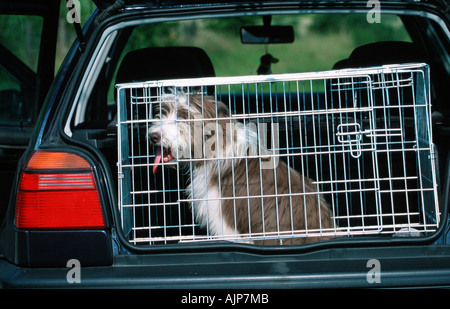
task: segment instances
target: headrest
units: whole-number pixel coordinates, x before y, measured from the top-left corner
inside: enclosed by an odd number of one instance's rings
[[[116,84],[120,83],[181,78],[210,77],[215,76],[214,68],[207,54],[202,49],[194,47],[151,47],[132,51],[124,56],[116,77]]]
[[[347,59],[342,60],[336,63],[333,68],[338,69],[356,67],[364,67],[377,66],[387,64],[395,64],[413,62],[427,62],[427,56],[421,51],[420,51],[414,43],[395,41],[386,41],[384,42],[379,42],[367,44],[356,48]]]

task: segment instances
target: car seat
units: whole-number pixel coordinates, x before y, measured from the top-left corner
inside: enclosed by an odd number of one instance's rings
[[[396,64],[412,62],[428,62],[427,56],[418,48],[416,44],[410,42],[392,41],[371,43],[360,46],[353,50],[349,57],[338,62],[334,65],[333,69],[352,68],[376,66],[388,64]]]
[[[119,68],[116,78],[116,84],[120,83],[142,81],[169,79],[205,77],[211,77],[215,76],[214,69],[210,59],[204,50],[196,47],[184,47],[151,47],[132,51],[125,55]]]

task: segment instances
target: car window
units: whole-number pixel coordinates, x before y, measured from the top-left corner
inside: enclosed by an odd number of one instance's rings
[[[43,21],[42,17],[26,15],[0,15],[0,28],[3,29],[0,33],[0,52],[2,56],[0,58],[0,124],[23,125],[31,125],[33,120],[36,83],[37,81],[36,77]]]
[[[39,51],[43,21],[43,18],[39,16],[25,15],[0,15],[0,26],[3,30],[0,34],[0,40],[2,44],[35,72],[37,71]],[[23,47],[25,43],[26,48]]]
[[[222,19],[215,19],[193,20],[141,25],[134,30],[123,51],[122,58],[130,51],[151,46],[194,46],[202,48],[208,55],[212,62],[216,76],[228,76],[251,75],[257,74],[260,59],[264,54],[269,53],[278,60],[271,68],[272,73],[290,73],[329,70],[339,61],[348,57],[356,47],[373,42],[386,41],[399,41],[412,42],[399,16],[393,15],[383,15],[381,23],[368,23],[365,14],[356,15],[352,14],[328,15],[308,14],[306,15],[285,15],[272,17],[271,25],[289,25],[294,27],[295,41],[290,44],[242,44],[239,33],[242,26],[257,25],[264,25],[261,16],[237,17]],[[108,102],[114,105],[114,82],[109,87]]]
[[[40,60],[52,57],[51,51],[47,48],[47,54],[43,58],[40,52],[43,36],[47,36],[47,47],[51,46],[52,31],[43,32],[45,20],[51,20],[39,15],[32,15],[33,11],[18,15],[19,10],[10,9],[15,13],[10,15],[7,9],[0,14],[0,140],[0,196],[5,197],[9,196],[17,163],[29,140],[39,109],[39,104],[44,94],[42,90],[49,81],[43,73],[48,67],[48,63]],[[5,213],[8,197],[0,202],[0,221]],[[38,66],[41,61],[42,66]],[[51,70],[54,70],[52,65]]]
[[[349,56],[352,50],[358,46],[373,42],[390,40],[395,41],[410,41],[410,37],[404,28],[399,17],[394,15],[383,15],[383,23],[368,23],[365,15],[313,15],[295,16],[273,16],[271,25],[290,25],[294,27],[295,41],[289,44],[241,44],[239,32],[241,27],[249,25],[263,25],[262,17],[235,18],[186,21],[162,24],[142,26],[136,29],[128,44],[129,49],[143,48],[150,45],[159,46],[197,46],[203,48],[212,60],[217,76],[250,75],[255,74],[260,62],[260,57],[267,52],[272,54],[279,60],[272,68],[272,73],[286,73],[312,71],[331,69],[336,62]]]
[[[215,76],[256,75],[262,56],[269,53],[278,60],[271,68],[271,73],[293,73],[332,70],[338,62],[349,57],[353,50],[359,46],[375,42],[390,41],[412,42],[412,40],[398,15],[381,14],[381,23],[368,23],[366,14],[335,14],[331,15],[314,14],[288,15],[272,16],[271,25],[288,25],[294,27],[295,41],[289,44],[242,44],[240,36],[241,26],[263,25],[262,16],[246,16],[217,19],[208,19],[188,20],[160,23],[142,24],[133,29],[129,38],[114,46],[119,52],[113,50],[108,58],[113,61],[106,61],[90,97],[84,120],[112,120],[116,109],[115,87],[119,68],[124,57],[132,51],[150,47],[191,46],[203,49],[211,60]]]
[[[29,122],[30,118],[25,116],[26,112],[24,112],[24,105],[21,98],[21,87],[20,83],[11,77],[8,73],[1,69],[0,74],[0,81],[1,87],[0,92],[0,96],[2,103],[0,107],[0,123],[10,124],[19,123],[23,121]]]

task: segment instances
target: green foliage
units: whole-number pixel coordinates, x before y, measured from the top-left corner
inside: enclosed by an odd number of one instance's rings
[[[0,43],[9,50],[34,71],[37,72],[37,67],[43,19],[37,16],[9,15],[0,15]]]
[[[369,23],[367,20],[367,16],[363,14],[355,15],[354,14],[340,15],[334,14],[336,15],[315,15],[311,26],[311,30],[317,33],[327,34],[348,33],[354,43],[358,46],[371,42],[392,40],[394,36],[396,40],[405,41],[410,39],[400,20],[397,16],[389,15],[382,15],[380,23]]]
[[[215,32],[227,34],[233,36],[239,33],[241,27],[245,25],[262,25],[262,17],[246,16],[231,18],[217,19],[209,19],[205,20],[205,27]]]
[[[251,44],[247,45],[240,42],[239,29],[245,25],[263,25],[262,16],[246,16],[233,18],[211,19],[144,25],[136,29],[128,45],[127,50],[149,46],[172,46],[176,45],[195,46],[203,48],[211,58],[217,75],[222,76],[255,74],[260,62],[260,57],[268,52],[281,61],[271,66],[274,73],[297,72],[323,70],[331,69],[336,62],[349,56],[352,50],[358,46],[372,42],[388,40],[410,40],[398,17],[383,15],[380,24],[375,24],[368,23],[365,14],[355,15],[305,15],[299,16],[289,15],[273,16],[271,25],[293,25],[296,34],[295,42],[291,44],[257,45]]]
[[[375,41],[392,40],[410,40],[398,16],[382,15],[380,24],[367,23],[366,14],[352,15],[287,15],[273,16],[271,25],[293,25],[296,36],[294,44],[252,45],[244,45],[240,41],[239,29],[245,25],[263,25],[262,16],[246,16],[221,19],[217,18],[143,25],[136,29],[127,45],[125,51],[151,46],[197,46],[203,48],[211,58],[217,75],[222,76],[255,74],[262,55],[268,52],[281,61],[271,66],[274,73],[312,71],[331,69],[336,62],[347,57],[355,47]],[[18,55],[20,59],[36,71],[40,44],[42,21],[41,17],[25,16],[0,16],[0,43]],[[64,1],[61,2],[56,63],[56,70],[76,37],[73,25],[67,21],[68,9]],[[91,0],[80,0],[81,10],[81,24],[84,24],[95,7]],[[10,83],[5,77],[2,83]]]

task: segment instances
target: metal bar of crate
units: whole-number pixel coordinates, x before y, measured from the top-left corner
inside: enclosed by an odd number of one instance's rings
[[[422,233],[433,232],[439,225],[439,209],[433,144],[432,140],[428,68],[425,64],[407,64],[361,69],[353,69],[308,73],[154,81],[117,85],[118,117],[118,192],[122,226],[131,243],[148,245],[207,240],[248,241],[315,237],[378,234],[395,234],[401,231]],[[224,157],[189,157],[161,163],[161,173],[157,176],[152,174],[154,150],[146,138],[149,128],[156,123],[163,124],[165,119],[153,119],[153,107],[161,104],[161,99],[168,89],[195,89],[203,95],[212,86],[214,100],[225,102],[230,109],[227,116],[176,119],[177,123],[199,124],[204,131],[207,120],[214,122],[218,131],[219,122],[253,124],[262,144],[270,146],[264,154],[264,158],[286,161],[287,168],[300,171],[302,177],[313,178],[312,183],[332,207],[333,228],[310,228],[305,206],[305,229],[294,229],[292,214],[295,206],[293,198],[317,195],[311,192],[293,191],[289,172],[287,177],[288,193],[277,193],[277,176],[273,194],[263,194],[261,163],[259,172],[260,194],[251,194],[248,185],[249,169],[245,164],[246,196],[235,196],[236,184],[232,182],[232,196],[222,196],[219,176],[219,195],[199,199],[185,196],[186,186],[192,179],[193,165],[218,160],[230,160]],[[264,203],[266,198],[275,198],[276,231],[266,231],[264,223],[261,232],[251,230],[252,220],[248,215],[248,233],[239,233],[234,225],[234,233],[218,236],[199,226],[190,205],[195,202],[218,203],[221,219],[223,202],[234,201],[234,223],[238,220],[237,201],[246,200],[250,212],[250,200],[259,199],[264,218]],[[282,230],[279,223],[278,198],[290,198],[291,229]],[[255,155],[237,155],[232,159],[258,159],[260,163],[263,157],[260,153]],[[236,177],[232,160],[231,178]],[[203,135],[203,148],[206,141]]]

